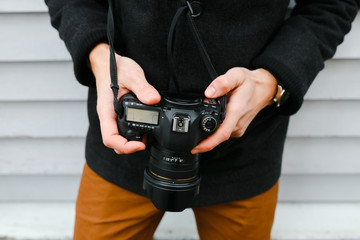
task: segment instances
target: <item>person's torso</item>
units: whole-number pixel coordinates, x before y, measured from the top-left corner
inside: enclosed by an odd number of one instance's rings
[[[263,48],[283,22],[289,4],[289,0],[231,0],[204,0],[198,1],[201,6],[201,14],[194,19],[214,66],[219,75],[224,73],[232,67],[249,67],[253,58],[259,54]],[[185,3],[181,0],[159,0],[155,1],[147,0],[117,0],[115,4],[115,12],[116,26],[119,31],[116,37],[116,44],[117,50],[120,54],[134,59],[144,70],[147,80],[159,90],[168,91],[170,74],[166,50],[168,34],[171,22],[177,9]],[[174,42],[174,57],[176,68],[176,74],[180,82],[182,91],[202,93],[212,80],[208,74],[200,56],[184,14],[178,21],[176,29],[176,36]]]

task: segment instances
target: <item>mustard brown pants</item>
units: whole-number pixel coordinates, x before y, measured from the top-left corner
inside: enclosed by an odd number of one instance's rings
[[[127,239],[142,240],[152,239],[155,231],[164,213],[155,208],[149,199],[121,188],[103,179],[94,172],[85,164],[76,205],[76,216],[74,234],[74,240],[123,240]],[[270,240],[270,236],[277,200],[278,182],[271,189],[257,196],[243,200],[223,203],[205,207],[193,208],[200,240]]]

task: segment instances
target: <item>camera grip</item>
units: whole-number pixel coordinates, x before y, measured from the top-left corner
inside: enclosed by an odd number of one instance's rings
[[[132,129],[128,127],[128,123],[124,122],[126,121],[121,121],[119,117],[118,116],[117,122],[118,128],[120,135],[127,139],[129,141],[141,141],[144,134],[143,132]]]

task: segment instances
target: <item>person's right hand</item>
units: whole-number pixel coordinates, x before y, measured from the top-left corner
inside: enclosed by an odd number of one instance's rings
[[[145,143],[138,141],[129,141],[119,135],[119,133],[116,120],[117,116],[114,110],[113,103],[113,93],[110,87],[110,63],[109,59],[110,54],[109,45],[104,43],[100,43],[90,52],[89,57],[90,65],[96,79],[97,95],[97,112],[99,117],[102,139],[105,146],[111,148],[118,154],[127,154],[137,152],[145,149]],[[150,105],[158,103],[161,99],[160,95],[155,88],[148,83],[141,67],[132,59],[116,54],[118,77],[118,82],[119,88],[118,99],[125,94],[132,91],[142,103]]]

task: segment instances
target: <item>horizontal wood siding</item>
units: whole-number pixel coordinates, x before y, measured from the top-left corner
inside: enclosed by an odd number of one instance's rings
[[[84,152],[85,138],[75,138],[60,137],[46,138],[34,137],[36,138],[0,138],[0,160],[1,166],[0,171],[0,175],[20,175],[24,174],[39,175],[80,175],[84,161]],[[343,137],[339,138],[327,137],[329,138],[315,137],[289,137],[286,142],[283,166],[283,174],[311,175],[348,174],[360,174],[360,138]],[[41,149],[41,155],[39,155],[39,149]]]
[[[87,128],[86,101],[1,101],[0,106],[1,115],[0,122],[0,137],[81,137],[85,136]],[[298,114],[291,118],[288,135],[292,137],[360,137],[360,124],[355,124],[360,122],[360,100],[348,101],[350,100],[338,101],[331,100],[331,101],[306,101]]]
[[[71,61],[49,61],[45,62],[41,61],[0,62],[0,71],[1,75],[0,88],[0,101],[48,101],[63,100],[67,101],[72,100],[86,100],[87,93],[87,89],[76,82],[74,75]],[[356,100],[360,99],[359,82],[360,77],[359,73],[360,59],[350,60],[346,59],[327,60],[325,70],[320,73],[304,98],[308,100]]]
[[[1,62],[14,61],[47,61],[66,60],[70,60],[70,56],[65,47],[63,42],[59,38],[57,31],[50,26],[50,18],[48,14],[44,12],[45,13],[22,13],[0,14],[0,32],[7,34],[2,34],[1,38],[0,53],[1,51],[0,60]]]
[[[24,12],[28,13],[35,12],[37,13],[42,12],[46,12],[47,10],[44,0],[0,0],[0,13],[5,13]]]
[[[84,146],[88,122],[86,114],[86,103],[87,89],[75,81],[70,56],[55,30],[50,25],[50,20],[43,0],[0,0],[0,79],[0,201],[74,201],[84,161]],[[284,152],[283,171],[279,199],[283,201],[298,202],[314,201],[318,202],[335,201],[360,201],[360,43],[360,16],[354,22],[352,31],[339,48],[335,58],[326,62],[325,70],[320,73],[305,97],[303,108],[291,120]]]
[[[37,62],[33,62],[0,62],[1,81],[0,82],[0,101],[8,102],[9,101],[27,101],[55,101],[86,100],[87,93],[87,89],[76,82],[73,72],[72,66],[72,62],[68,61]]]
[[[43,61],[66,60],[71,59],[63,44],[59,39],[57,32],[49,26],[50,22],[49,17],[47,13],[14,13],[12,14],[0,14],[0,32],[4,33],[1,38],[3,43],[0,46],[0,61]],[[353,25],[352,31],[347,35],[344,43],[340,46],[334,58],[343,59],[358,59],[360,55],[360,44],[358,44],[360,37],[360,18],[357,17]]]
[[[20,175],[24,174],[31,175],[80,175],[85,159],[84,153],[85,139],[83,138],[61,138],[0,138],[0,160],[1,166],[0,171],[0,175]],[[41,156],[39,153],[41,148]]]
[[[352,175],[348,174],[344,175],[297,175],[293,174],[289,175],[285,174],[281,177],[280,183],[279,200],[283,202],[350,202],[359,201],[360,197],[360,191],[354,191],[358,187],[360,182],[360,178],[359,174]],[[80,175],[0,175],[0,201],[75,201],[80,179]]]

